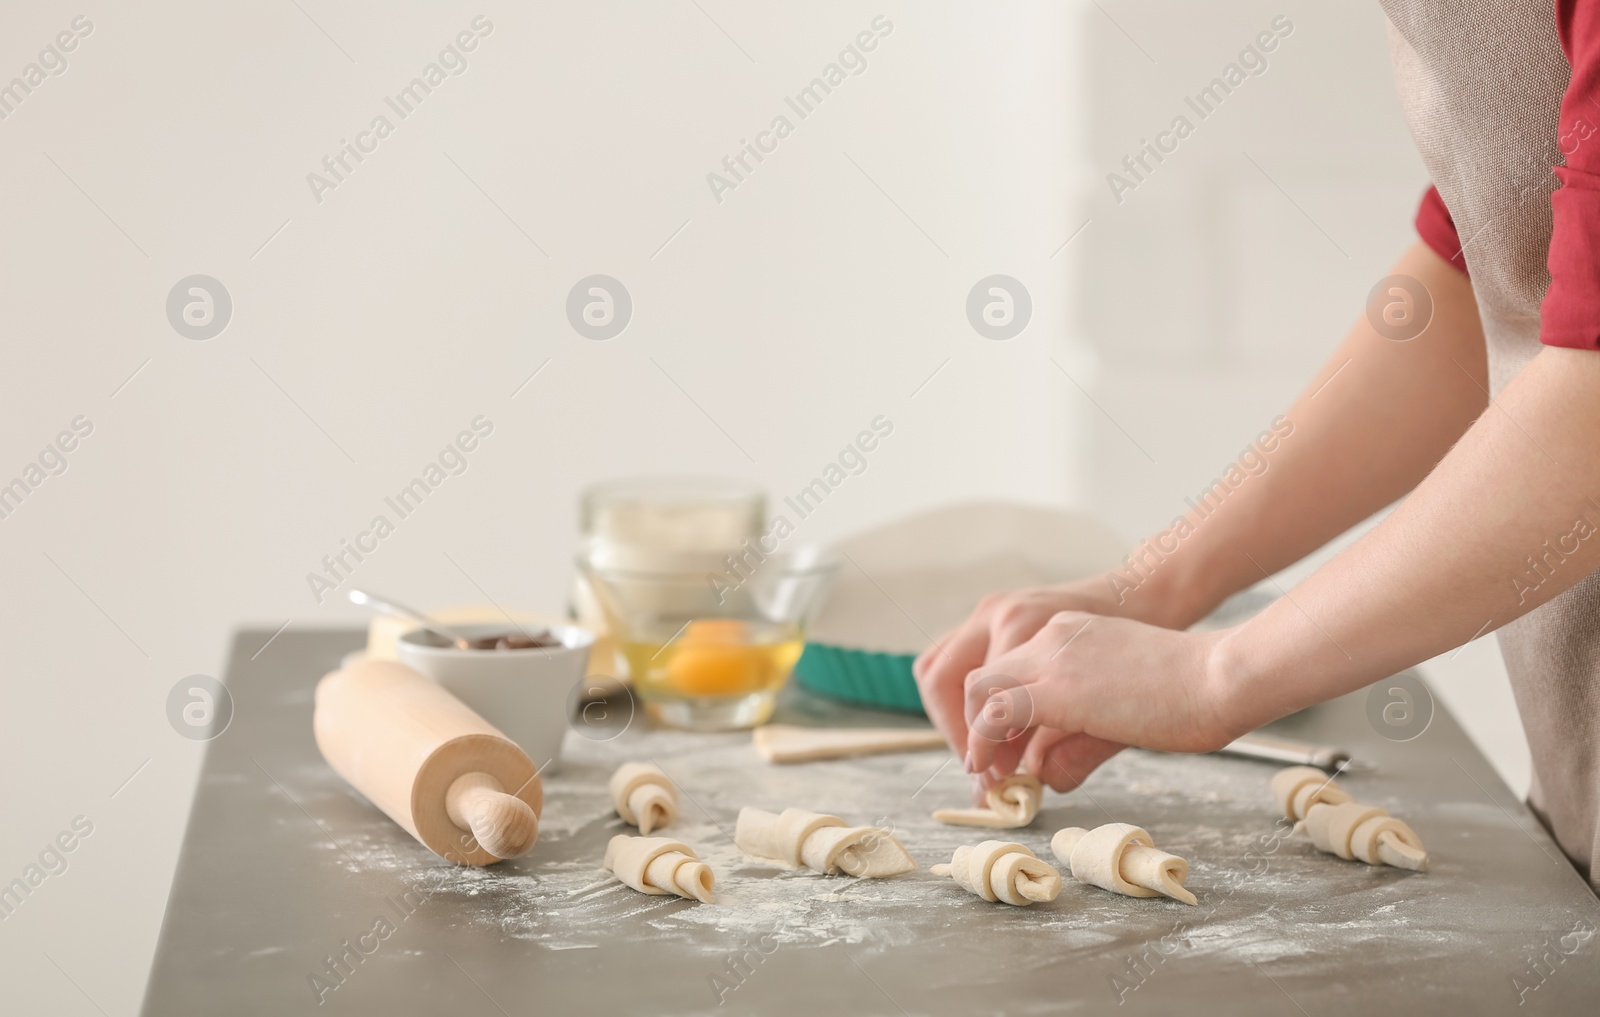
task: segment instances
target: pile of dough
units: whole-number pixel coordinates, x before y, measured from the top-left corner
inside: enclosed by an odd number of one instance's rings
[[[1154,897],[1164,895],[1190,905],[1197,905],[1196,897],[1182,885],[1188,874],[1188,862],[1183,858],[1155,849],[1150,835],[1143,829],[1130,824],[1112,823],[1089,830],[1068,827],[1057,832],[1051,842],[1052,851],[1063,864],[1068,866],[1077,880],[1132,897]]]
[[[777,814],[745,806],[739,813],[735,834],[736,845],[747,854],[797,867],[803,866],[824,874],[842,873],[863,878],[887,877],[914,870],[916,865],[900,842],[886,831],[873,827],[849,827],[837,817],[791,808]]]
[[[1060,873],[1021,844],[992,840],[973,846],[957,847],[950,863],[932,866],[931,872],[938,876],[950,875],[962,887],[988,901],[1026,906],[1036,901],[1049,902],[1057,897],[1063,884]]]
[[[609,780],[609,790],[615,809],[624,821],[639,828],[641,834],[648,834],[653,830],[668,826],[677,819],[679,806],[676,787],[663,771],[654,765],[629,762],[620,766]]]
[[[1351,796],[1321,770],[1307,766],[1295,766],[1282,770],[1272,778],[1270,785],[1278,806],[1287,818],[1296,823],[1298,831],[1311,806],[1317,804],[1337,805],[1351,801]]]
[[[643,893],[655,895],[675,894],[704,902],[711,902],[715,875],[707,865],[699,861],[694,851],[683,843],[664,837],[645,837],[618,834],[609,842],[604,859],[604,867],[629,886]]]
[[[1359,859],[1369,864],[1384,864],[1416,871],[1427,871],[1428,856],[1417,834],[1405,823],[1391,816],[1383,809],[1358,803],[1318,770],[1308,767],[1291,767],[1275,775],[1270,785],[1279,806],[1296,824],[1295,829],[1307,832],[1317,849],[1347,860]]]
[[[1012,829],[1028,826],[1038,814],[1042,798],[1042,784],[1038,778],[1026,773],[1017,773],[988,791],[986,795],[986,809],[939,809],[932,813],[932,818],[945,824],[995,829]]]

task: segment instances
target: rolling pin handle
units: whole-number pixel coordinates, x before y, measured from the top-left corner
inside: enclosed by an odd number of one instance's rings
[[[480,772],[469,772],[455,779],[446,792],[446,811],[451,821],[464,830],[470,831],[484,850],[501,859],[517,857],[530,852],[538,836],[538,816],[527,803],[508,793],[493,776]]]

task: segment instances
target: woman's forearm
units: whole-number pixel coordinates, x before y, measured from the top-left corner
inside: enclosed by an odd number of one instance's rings
[[[1210,672],[1217,696],[1235,722],[1251,727],[1382,678],[1514,620],[1560,594],[1600,566],[1600,357],[1594,352],[1546,348],[1506,388],[1443,461],[1386,520],[1257,617],[1224,635],[1211,652]]]
[[[1167,621],[1181,628],[1204,616],[1224,597],[1292,564],[1411,490],[1443,457],[1487,404],[1484,340],[1470,286],[1463,275],[1419,242],[1393,267],[1393,274],[1413,277],[1432,295],[1433,317],[1424,333],[1404,342],[1383,337],[1363,315],[1285,417],[1292,429],[1265,458],[1266,466],[1199,512],[1192,508],[1185,517],[1192,531],[1180,539],[1170,536],[1156,549],[1178,548],[1150,567],[1148,576],[1123,576],[1122,597],[1153,597],[1175,606]]]

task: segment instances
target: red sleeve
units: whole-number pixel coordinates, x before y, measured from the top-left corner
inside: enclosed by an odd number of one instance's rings
[[[1415,227],[1422,241],[1441,257],[1465,274],[1467,270],[1460,241],[1453,221],[1436,187],[1430,185],[1421,202],[1415,218]]]
[[[1553,169],[1562,186],[1552,195],[1553,229],[1548,259],[1551,283],[1542,308],[1541,341],[1547,345],[1600,350],[1600,0],[1556,0],[1557,31],[1573,72],[1561,106],[1558,143],[1566,165]]]

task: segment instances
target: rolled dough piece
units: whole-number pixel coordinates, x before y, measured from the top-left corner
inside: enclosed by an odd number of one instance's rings
[[[1312,806],[1305,819],[1305,827],[1313,843],[1318,849],[1345,859],[1358,859],[1370,864],[1383,864],[1415,871],[1427,871],[1428,856],[1417,834],[1405,823],[1391,816],[1380,808],[1347,801],[1337,804],[1319,804]]]
[[[1038,778],[1026,773],[1017,773],[987,792],[987,807],[979,809],[942,809],[932,812],[932,818],[945,824],[996,829],[1012,829],[1028,826],[1038,814],[1042,798],[1042,784]]]
[[[777,814],[745,806],[737,817],[735,844],[748,854],[794,867],[805,867],[824,874],[842,873],[863,878],[882,878],[914,870],[916,865],[900,842],[886,831],[875,827],[849,827],[838,817],[791,808]]]
[[[655,895],[675,894],[704,902],[711,902],[715,876],[711,869],[698,859],[694,851],[683,843],[664,837],[645,837],[620,834],[613,837],[609,843],[604,858],[604,867],[627,885],[643,893]]]
[[[1195,896],[1182,885],[1189,871],[1186,859],[1156,849],[1150,836],[1144,829],[1128,824],[1114,823],[1087,830],[1080,828],[1066,828],[1057,832],[1051,842],[1052,851],[1080,882],[1091,884],[1128,896],[1146,898],[1164,895],[1190,905],[1198,905]]]
[[[647,835],[653,830],[667,827],[677,819],[679,807],[676,787],[663,771],[654,765],[630,762],[620,766],[610,778],[609,789],[615,809],[624,821],[639,828],[641,835]]]
[[[864,755],[941,748],[947,743],[937,730],[914,728],[853,728],[835,729],[769,724],[753,730],[753,745],[766,762],[791,763]]]
[[[1351,801],[1351,796],[1321,770],[1307,766],[1297,766],[1284,769],[1272,778],[1270,786],[1278,806],[1288,819],[1296,823],[1298,829],[1312,805],[1320,803],[1335,805]]]
[[[952,876],[957,884],[988,901],[1025,906],[1037,901],[1048,902],[1058,897],[1062,884],[1061,874],[1052,866],[1035,856],[1027,847],[1017,843],[989,840],[974,846],[964,845],[955,849],[951,863],[934,865],[930,871],[937,876]]]

